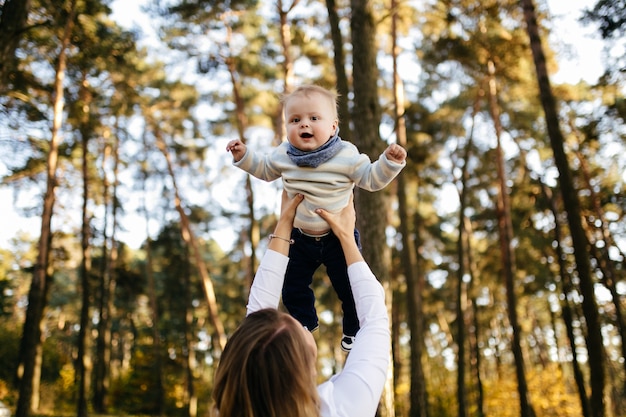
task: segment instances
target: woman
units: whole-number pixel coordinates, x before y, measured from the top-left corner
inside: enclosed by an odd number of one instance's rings
[[[352,198],[346,208],[335,214],[319,209],[315,211],[330,225],[333,232],[339,239],[344,253],[360,326],[356,339],[342,371],[316,387],[316,366],[317,348],[311,333],[292,317],[277,310],[287,265],[291,231],[297,206],[304,199],[301,194],[289,200],[283,191],[281,215],[253,282],[247,307],[247,316],[228,342],[223,353],[216,373],[213,397],[219,417],[361,417],[374,416],[386,378],[390,348],[389,320],[384,300],[384,290],[364,261],[354,239],[355,213]]]

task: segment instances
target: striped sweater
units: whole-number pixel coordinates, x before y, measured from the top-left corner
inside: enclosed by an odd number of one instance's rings
[[[288,142],[284,142],[265,155],[256,154],[248,149],[240,161],[233,164],[261,180],[272,181],[282,177],[284,189],[291,199],[297,192],[304,195],[305,199],[298,207],[293,227],[322,232],[329,230],[329,226],[314,210],[318,208],[323,208],[331,212],[338,212],[347,205],[354,186],[370,191],[378,191],[388,185],[400,172],[407,162],[397,163],[388,159],[383,153],[373,164],[367,155],[359,152],[354,144],[342,140],[342,148],[334,157],[315,168],[307,167],[298,167],[287,154]]]

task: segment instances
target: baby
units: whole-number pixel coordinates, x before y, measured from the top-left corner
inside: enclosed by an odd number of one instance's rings
[[[310,331],[318,329],[318,321],[313,290],[310,288],[314,272],[323,263],[326,267],[328,276],[342,304],[343,316],[343,334],[341,342],[342,349],[349,352],[359,327],[352,294],[348,279],[346,263],[339,240],[333,234],[328,224],[314,211],[319,207],[331,212],[338,212],[348,204],[355,185],[368,191],[378,191],[388,185],[399,173],[406,164],[406,149],[396,144],[389,145],[377,161],[372,163],[368,156],[359,152],[354,145],[341,139],[338,135],[337,95],[332,92],[316,85],[304,85],[284,97],[283,101],[288,141],[283,143],[264,155],[258,155],[248,150],[244,143],[239,140],[231,140],[226,147],[233,155],[235,165],[261,180],[272,181],[282,177],[284,188],[290,198],[299,193],[304,195],[304,200],[298,207],[291,236],[269,236],[290,241],[289,260],[282,293],[283,303],[291,315]],[[355,238],[360,249],[359,233],[355,228]]]

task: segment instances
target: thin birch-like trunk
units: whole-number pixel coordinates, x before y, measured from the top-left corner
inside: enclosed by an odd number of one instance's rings
[[[28,297],[28,304],[20,347],[19,376],[19,396],[16,409],[16,417],[28,417],[31,412],[36,411],[33,407],[38,408],[38,401],[33,403],[33,396],[39,397],[38,393],[34,393],[34,377],[41,372],[35,367],[42,362],[37,362],[37,352],[41,347],[42,340],[41,323],[46,303],[50,276],[48,269],[50,248],[52,239],[51,226],[55,201],[55,191],[57,184],[58,148],[61,139],[60,134],[64,109],[64,84],[67,59],[67,51],[69,46],[76,13],[76,0],[72,0],[70,7],[70,12],[65,26],[56,67],[53,94],[53,119],[49,151],[47,156],[46,187],[43,203],[41,230],[37,249],[38,253]]]
[[[497,199],[497,211],[499,236],[502,264],[506,290],[507,310],[512,333],[511,347],[513,351],[517,381],[521,417],[535,417],[535,412],[531,402],[526,378],[525,363],[521,343],[521,331],[517,311],[517,288],[515,278],[516,263],[514,251],[512,247],[513,232],[509,194],[506,184],[507,180],[504,164],[504,157],[501,142],[502,130],[500,120],[500,113],[497,101],[497,92],[494,63],[490,60],[488,64],[489,82],[488,95],[489,109],[494,125],[497,143],[496,148],[496,165],[499,187]]]
[[[214,335],[213,342],[216,349],[221,352],[226,343],[226,337],[223,323],[219,317],[216,298],[213,284],[208,272],[208,268],[203,258],[196,238],[191,227],[190,222],[183,206],[173,167],[168,149],[161,132],[157,131],[155,135],[157,142],[157,146],[163,155],[166,161],[169,174],[172,181],[175,198],[174,204],[176,209],[179,214],[181,222],[181,231],[183,240],[189,245],[195,264],[195,266],[201,278],[208,306],[209,318],[214,329]]]
[[[564,139],[559,124],[559,119],[556,100],[553,94],[547,69],[545,56],[539,32],[533,0],[520,0],[523,10],[538,82],[540,100],[545,114],[546,124],[551,146],[554,156],[554,161],[559,173],[559,186],[566,212],[573,245],[580,290],[583,298],[582,305],[587,329],[586,336],[586,342],[589,361],[589,382],[591,389],[590,409],[593,417],[604,417],[606,408],[604,398],[605,392],[605,357],[600,320],[594,290],[594,285],[589,257],[589,244],[582,223],[580,203],[573,181],[568,159],[564,147]]]

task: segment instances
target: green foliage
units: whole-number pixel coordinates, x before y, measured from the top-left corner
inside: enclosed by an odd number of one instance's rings
[[[581,415],[580,400],[577,394],[576,388],[572,381],[571,376],[562,372],[565,367],[553,362],[547,368],[534,370],[528,373],[529,383],[533,397],[533,402],[536,406],[537,414],[548,417],[572,417]]]
[[[7,398],[17,398],[17,388],[14,383],[17,372],[18,357],[21,335],[21,331],[15,327],[16,323],[2,319],[0,323],[0,365],[0,399]],[[65,388],[71,388],[73,381],[67,386],[64,385],[63,371],[67,366],[71,366],[71,360],[65,352],[66,342],[56,336],[51,336],[44,342],[43,347],[41,375],[42,397],[48,398],[49,394],[54,391],[58,394],[65,392]],[[59,401],[60,406],[64,401]],[[69,396],[66,400],[72,400]]]
[[[485,414],[488,415],[496,414],[501,417],[516,417],[520,415],[519,398],[517,395],[517,384],[514,372],[508,371],[496,379],[485,381],[485,396],[486,400],[484,405]]]
[[[154,370],[155,358],[150,355],[150,346],[138,346],[136,352],[133,356],[133,361],[130,369],[112,383],[111,394],[113,402],[117,408],[130,414],[145,415],[153,414],[155,410],[154,407],[158,402],[155,396],[158,391],[154,385],[156,381]]]
[[[16,283],[10,279],[13,267],[13,255],[8,251],[0,248],[0,319],[11,314],[15,303],[15,300],[13,296]]]
[[[616,38],[626,33],[626,1],[622,0],[598,0],[592,8],[586,10],[582,21],[598,23],[601,35],[605,38],[615,37]]]
[[[0,323],[0,340],[3,340],[0,344],[0,380],[9,386],[14,381],[17,369],[16,365],[18,362],[19,342],[21,334],[17,329],[13,328],[3,319]]]
[[[528,372],[528,382],[533,404],[538,415],[549,417],[572,417],[582,415],[580,408],[580,401],[571,379],[563,374],[561,364],[550,364],[546,369],[534,369]],[[485,383],[485,392],[487,400],[485,410],[486,415],[498,414],[498,416],[511,417],[519,416],[519,402],[515,395],[516,389],[515,377],[510,371],[502,372],[499,378]]]

